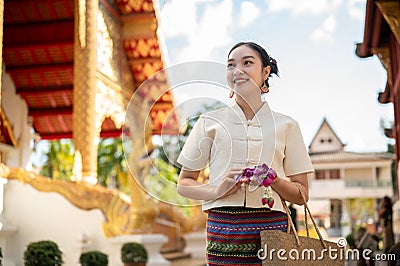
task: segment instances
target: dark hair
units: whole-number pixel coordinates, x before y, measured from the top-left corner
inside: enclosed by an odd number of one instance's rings
[[[253,42],[240,42],[238,43],[232,47],[228,54],[228,58],[231,53],[234,50],[239,47],[244,45],[250,48],[256,52],[259,56],[262,62],[263,69],[264,68],[270,65],[271,70],[269,76],[264,82],[265,82],[268,87],[269,87],[268,79],[272,74],[279,76],[278,71],[277,61],[275,59],[268,55],[264,48],[257,44]]]
[[[389,221],[393,220],[392,219],[393,210],[392,209],[392,202],[390,197],[386,196],[383,199],[384,206],[386,209],[386,210],[383,217],[384,219],[384,225],[387,226]]]
[[[392,202],[390,197],[386,196],[384,196],[383,200],[385,204],[386,207],[392,208]]]

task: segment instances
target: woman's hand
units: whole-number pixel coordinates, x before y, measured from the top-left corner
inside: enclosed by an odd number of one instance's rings
[[[308,178],[307,173],[303,173],[289,176],[289,180],[285,180],[282,178],[276,178],[271,185],[272,189],[278,193],[284,200],[300,205],[304,204],[303,198],[300,196],[298,185],[301,185],[307,202],[309,197],[308,194]]]
[[[239,190],[242,184],[244,183],[248,183],[248,181],[242,179],[238,181],[235,180],[237,176],[242,174],[243,170],[244,169],[236,168],[232,168],[228,170],[228,171],[221,179],[219,185],[213,188],[211,193],[213,198],[216,199],[230,195],[234,193],[238,190]]]
[[[208,201],[215,200],[224,196],[230,195],[236,192],[245,181],[241,180],[237,183],[235,177],[241,174],[243,170],[239,168],[233,168],[228,171],[221,179],[220,183],[216,186],[211,184],[201,184],[197,180],[201,171],[192,171],[182,168],[178,181],[177,188],[178,193],[183,196],[191,199]]]

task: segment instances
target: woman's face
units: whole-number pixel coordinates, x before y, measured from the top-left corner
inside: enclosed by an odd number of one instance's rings
[[[228,82],[230,88],[234,90],[239,96],[244,97],[248,96],[253,93],[260,94],[260,88],[268,76],[270,71],[270,67],[268,66],[264,68],[262,66],[262,62],[257,52],[253,50],[249,47],[245,45],[242,45],[231,52],[228,58],[227,65],[226,78]]]

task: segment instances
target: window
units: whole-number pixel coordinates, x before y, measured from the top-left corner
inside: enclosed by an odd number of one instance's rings
[[[315,177],[317,180],[332,179],[340,179],[340,169],[326,169],[322,170],[316,170],[315,173]]]
[[[325,170],[316,170],[315,173],[316,179],[319,180],[325,179]]]
[[[340,179],[340,170],[338,169],[333,169],[329,170],[330,179]]]
[[[333,141],[334,140],[330,137],[326,139],[322,138],[319,140],[321,144],[326,143],[332,143]]]

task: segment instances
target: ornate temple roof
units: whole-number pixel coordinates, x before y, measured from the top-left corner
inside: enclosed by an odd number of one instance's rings
[[[384,91],[379,93],[378,100],[381,103],[387,103],[392,102],[394,96],[391,90],[395,85],[393,81],[396,77],[396,72],[393,65],[394,65],[390,57],[395,55],[390,55],[390,46],[395,47],[391,42],[392,35],[397,40],[398,44],[400,41],[400,29],[399,25],[400,21],[400,1],[386,0],[381,1],[373,0],[368,0],[366,4],[366,10],[363,42],[358,44],[356,48],[356,55],[362,58],[370,57],[376,54],[380,60],[383,66],[386,70],[388,79]]]
[[[73,120],[73,86],[74,42],[74,0],[5,0],[4,13],[4,44],[3,57],[6,67],[6,72],[10,74],[16,87],[16,91],[26,102],[33,121],[33,127],[42,139],[49,139],[72,138]],[[126,57],[133,80],[135,88],[131,88],[131,94],[125,96],[128,100],[131,95],[141,83],[163,67],[163,62],[156,32],[157,26],[157,20],[152,0],[133,1],[111,0],[99,0],[100,4],[113,18],[121,23],[124,33],[120,47]],[[155,103],[151,112],[153,120],[153,134],[159,133],[166,116],[174,106],[173,97],[169,92],[158,99],[153,99]],[[103,122],[100,135],[104,137],[115,137],[121,135],[121,129],[117,129],[112,119],[108,118]],[[172,134],[177,133],[177,120],[174,113],[162,132]],[[160,90],[161,85],[167,85],[166,77],[159,77],[157,86],[153,86],[153,90]],[[137,28],[141,29],[145,34],[132,34]]]

